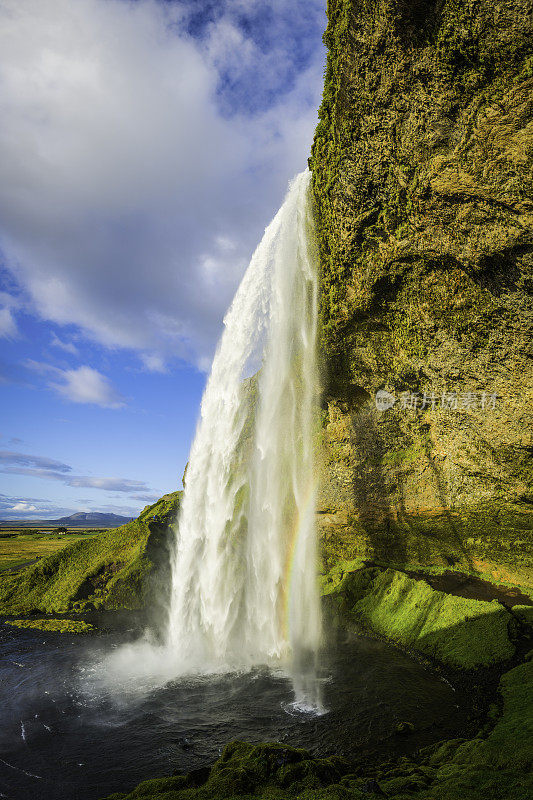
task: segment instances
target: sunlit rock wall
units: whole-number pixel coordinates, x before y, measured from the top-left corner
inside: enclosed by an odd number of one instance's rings
[[[394,565],[418,564],[477,570],[500,580],[532,585],[531,419],[533,407],[531,345],[533,250],[533,3],[528,0],[329,0],[325,41],[329,49],[323,102],[310,161],[319,230],[322,276],[321,313],[325,376],[320,517],[326,563],[359,556]],[[396,401],[390,409],[378,411],[374,396],[379,389],[389,392]]]

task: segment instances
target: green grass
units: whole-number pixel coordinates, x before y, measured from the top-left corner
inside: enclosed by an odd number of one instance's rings
[[[72,544],[100,534],[94,531],[78,531],[65,534],[54,534],[50,532],[13,532],[8,537],[8,531],[3,531],[0,540],[0,572],[19,567],[38,558],[43,558],[53,554]]]
[[[509,659],[514,655],[515,647],[509,639],[510,614],[498,601],[486,602],[458,597],[432,589],[425,581],[414,580],[395,570],[386,570],[375,579],[371,592],[354,605],[353,612],[362,618],[378,633],[408,646],[414,646],[421,651],[445,663],[466,669],[481,666],[486,666]]]
[[[94,626],[83,621],[66,619],[16,619],[14,620],[6,620],[5,624],[24,629],[33,629],[50,632],[77,634],[94,632]]]
[[[414,649],[455,668],[469,669],[504,662],[514,656],[515,648],[513,643],[514,619],[510,612],[497,601],[488,602],[459,597],[433,589],[423,580],[416,580],[395,569],[361,568],[358,562],[353,562],[352,572],[348,561],[344,571],[338,569],[323,578],[323,594],[328,595],[358,622],[390,640]]]
[[[179,507],[181,491],[164,496],[157,503],[146,507],[137,519],[120,527],[89,538],[85,537],[43,558],[36,564],[13,574],[0,574],[0,614],[9,615],[25,614],[35,610],[46,613],[78,612],[91,607],[107,609],[138,609],[143,607],[149,588],[149,577],[153,571],[154,564],[150,546],[155,544],[157,534],[165,531],[167,525],[175,516]]]

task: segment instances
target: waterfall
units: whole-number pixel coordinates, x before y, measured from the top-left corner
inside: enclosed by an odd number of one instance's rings
[[[307,170],[292,181],[284,203],[264,233],[228,311],[202,401],[200,417],[189,460],[172,561],[172,578],[165,649],[179,672],[248,668],[260,664],[286,665],[294,675],[298,700],[318,705],[314,679],[314,661],[319,644],[321,627],[317,577],[313,452],[318,392],[316,355],[317,337],[317,258],[310,195],[310,174]]]
[[[292,678],[297,709],[321,711],[316,661],[322,631],[318,590],[313,445],[318,423],[317,327],[318,289],[316,241],[310,195],[310,174],[307,170],[292,181],[284,203],[264,233],[228,311],[201,404],[200,416],[189,458],[184,492],[171,555],[171,583],[163,632],[148,630],[139,640],[119,646],[90,666],[91,687],[111,689],[117,697],[141,694],[178,677],[244,670],[263,665],[282,670]]]

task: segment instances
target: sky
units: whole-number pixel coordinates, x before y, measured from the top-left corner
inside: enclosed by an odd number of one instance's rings
[[[104,511],[131,516],[166,492],[180,488],[206,379],[227,308],[263,231],[282,202],[289,179],[306,167],[322,89],[325,54],[321,39],[325,24],[325,0],[91,0],[0,0],[0,441],[0,519],[54,518],[79,511]]]

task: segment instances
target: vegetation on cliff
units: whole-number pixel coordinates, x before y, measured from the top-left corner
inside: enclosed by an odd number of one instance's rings
[[[328,412],[324,417],[320,508],[325,513],[323,533],[330,560],[361,556],[398,566],[443,565],[533,587],[531,427],[532,384],[531,353],[533,250],[533,20],[530,0],[503,0],[481,3],[476,0],[328,0],[328,56],[323,100],[311,158],[321,258],[321,312]],[[378,389],[388,391],[396,402],[390,409],[378,412],[373,399]]]
[[[145,508],[136,520],[83,541],[77,542],[17,573],[0,575],[0,614],[15,615],[38,611],[48,613],[80,612],[97,609],[140,609],[145,605],[147,598],[154,590],[154,567],[166,561],[166,535],[169,525],[175,520],[182,492],[175,492],[165,496],[152,505]]]
[[[469,669],[509,660],[515,653],[514,641],[518,634],[515,616],[496,599],[490,602],[466,598],[435,590],[425,581],[412,579],[403,573],[392,569],[382,570],[370,567],[335,572],[325,577],[323,593],[333,599],[352,620],[393,641],[416,650],[452,667]]]

